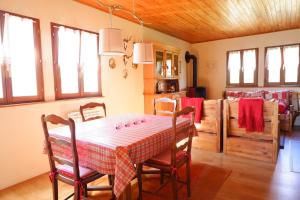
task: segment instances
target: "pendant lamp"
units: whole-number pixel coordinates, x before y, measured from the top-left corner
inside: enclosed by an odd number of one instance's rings
[[[105,56],[120,56],[124,55],[123,43],[121,31],[120,29],[112,28],[112,8],[109,8],[110,24],[110,28],[106,28],[100,29],[99,34],[99,54]]]
[[[133,63],[136,64],[152,64],[153,62],[153,44],[151,43],[135,43],[133,49]]]
[[[144,43],[143,40],[143,21],[140,21],[140,23],[142,27],[142,42],[136,43],[134,44],[133,51],[133,63],[136,64],[152,64],[153,62],[153,44],[151,43]]]

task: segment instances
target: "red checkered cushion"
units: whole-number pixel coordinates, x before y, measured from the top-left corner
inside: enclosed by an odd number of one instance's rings
[[[58,173],[62,175],[73,179],[74,178],[73,167],[72,167],[68,165],[59,165],[55,168],[57,168]],[[83,167],[79,166],[80,176],[82,178],[84,178],[97,174],[97,172],[88,168]]]
[[[265,99],[269,100],[272,99],[281,100],[279,99],[286,100],[288,101],[289,99],[289,92],[287,91],[277,91],[273,92],[269,91],[265,91]]]
[[[284,103],[286,106],[288,110],[289,102],[289,92],[287,91],[277,91],[275,92],[265,91],[265,99],[268,100],[274,99]]]
[[[236,98],[245,97],[245,93],[240,91],[226,91],[226,95],[227,99],[228,97],[232,98]]]
[[[245,97],[250,98],[264,98],[264,91],[262,90],[258,91],[252,92],[247,92],[245,93]]]

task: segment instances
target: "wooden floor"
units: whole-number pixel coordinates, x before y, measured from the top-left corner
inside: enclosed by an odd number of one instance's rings
[[[199,184],[199,188],[194,188],[192,192],[202,191],[191,199],[199,200],[201,199],[206,200],[212,199],[221,200],[233,200],[237,199],[246,200],[261,200],[265,199],[276,200],[300,200],[300,173],[290,172],[290,140],[300,139],[300,129],[295,130],[291,137],[286,138],[285,143],[285,148],[280,151],[278,161],[276,165],[266,163],[242,158],[204,151],[197,150],[193,150],[193,163],[201,163],[216,169],[223,169],[231,172],[228,176],[215,191],[212,186],[213,182],[218,180],[213,173],[207,179],[211,180],[209,184]],[[45,174],[17,185],[0,191],[0,200],[51,200],[51,191],[50,182],[46,174]],[[61,199],[66,196],[72,191],[71,187],[61,184],[59,189]],[[109,199],[111,193],[106,193],[103,198],[98,197],[101,199]],[[92,199],[99,199],[92,193]],[[145,195],[147,199],[153,200]],[[300,151],[298,155],[300,156]]]

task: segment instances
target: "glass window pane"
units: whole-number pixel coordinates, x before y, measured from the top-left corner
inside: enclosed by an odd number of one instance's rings
[[[163,52],[159,51],[156,51],[156,74],[163,76],[164,76],[163,73]]]
[[[280,47],[277,47],[273,48],[268,48],[267,51],[266,60],[268,72],[268,76],[269,78],[268,82],[273,83],[280,82],[280,77],[281,59],[281,54]]]
[[[61,90],[62,94],[66,94],[77,93],[79,92],[78,73],[79,56],[80,34],[78,30],[69,29],[69,28],[60,27],[58,33],[58,63],[60,71],[61,85]]]
[[[172,54],[170,53],[165,54],[167,55],[166,63],[167,67],[167,71],[166,75],[168,76],[172,76]]]
[[[229,83],[232,84],[238,84],[240,80],[240,67],[241,69],[240,51],[236,51],[234,52],[230,52],[229,55],[228,60],[229,78]]]
[[[297,45],[293,46],[290,46],[284,47],[283,52],[284,59],[285,77],[285,82],[297,82],[298,80],[298,75],[299,57],[299,46]]]
[[[10,74],[12,82],[12,92],[14,97],[25,96],[37,96],[37,81],[36,72],[35,51],[34,42],[33,25],[33,21],[30,19],[25,19],[20,17],[12,16],[8,14],[5,14],[4,42],[4,48],[5,56],[8,58],[7,61],[10,67]]]
[[[81,61],[81,65],[83,69],[84,87],[84,92],[98,92],[99,83],[98,80],[98,66],[99,62],[98,58],[97,41],[97,35],[95,34],[90,33],[82,31],[81,34],[81,55],[80,59]]]
[[[256,51],[254,50],[245,50],[243,53],[243,71],[244,83],[254,83],[254,74],[256,67]]]

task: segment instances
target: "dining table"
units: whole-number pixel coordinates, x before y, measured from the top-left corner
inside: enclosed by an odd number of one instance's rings
[[[172,117],[168,116],[162,116],[130,113],[132,114],[124,114],[83,122],[75,122],[76,141],[79,160],[79,165],[98,171],[99,173],[113,175],[115,176],[114,187],[114,193],[118,199],[131,199],[130,184],[131,180],[136,176],[136,164],[141,163],[147,160],[169,148],[174,137],[174,133],[172,127]],[[70,139],[70,132],[68,127],[64,126],[60,127],[49,129],[49,134],[66,139]],[[70,148],[61,144],[52,145],[54,154],[65,157],[71,158],[72,154]],[[186,118],[177,118],[177,128],[184,128],[190,125],[190,119]]]

